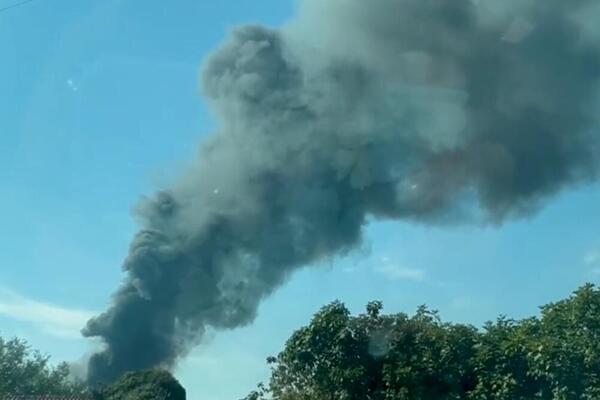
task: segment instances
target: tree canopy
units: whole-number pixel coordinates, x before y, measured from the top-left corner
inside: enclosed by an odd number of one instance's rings
[[[100,400],[186,400],[186,391],[181,385],[169,372],[161,370],[148,370],[146,371],[132,372],[126,374],[113,384],[100,389],[96,391],[96,398]]]
[[[86,393],[85,385],[71,378],[69,368],[66,363],[61,363],[56,366],[51,365],[49,356],[42,355],[39,351],[32,350],[25,340],[15,338],[7,340],[0,337],[0,397],[7,395],[75,395]]]
[[[246,400],[531,400],[600,400],[600,290],[590,283],[581,287],[566,299],[540,307],[540,315],[522,320],[515,320],[502,316],[478,329],[470,325],[443,322],[437,312],[421,305],[412,316],[403,313],[383,314],[383,303],[375,301],[368,304],[364,313],[353,316],[343,303],[337,301],[325,306],[315,314],[310,323],[294,332],[278,355],[267,359],[271,367],[271,378],[266,385],[261,385],[247,396]],[[140,371],[127,374],[114,384],[89,391],[83,383],[71,379],[67,363],[51,365],[48,357],[30,348],[24,340],[15,339],[6,340],[0,337],[0,395],[88,395],[101,400],[185,400],[185,390],[171,374],[165,371]]]
[[[90,388],[83,382],[72,377],[68,363],[63,363],[53,366],[50,362],[50,358],[31,348],[25,340],[17,338],[7,340],[0,336],[0,398],[12,396],[82,396],[82,398],[93,398],[97,400],[185,400],[186,396],[185,390],[169,372],[161,370],[149,370],[128,373],[112,384],[101,387]]]
[[[273,368],[270,381],[248,395],[245,400],[273,399],[278,400],[486,400],[526,400],[537,399],[560,400],[591,400],[600,398],[600,291],[590,283],[576,290],[568,299],[542,306],[540,316],[517,321],[502,316],[478,330],[474,326],[442,322],[437,312],[421,306],[412,317],[402,313],[383,315],[381,302],[369,302],[363,315],[353,316],[341,302],[332,302],[315,314],[310,324],[297,330],[288,340],[282,352],[267,360]]]

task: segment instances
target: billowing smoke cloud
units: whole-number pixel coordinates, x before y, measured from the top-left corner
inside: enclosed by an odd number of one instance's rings
[[[202,337],[205,328],[230,329],[253,322],[260,301],[273,292],[296,269],[330,255],[341,254],[359,244],[366,218],[393,218],[428,223],[472,222],[494,223],[535,212],[549,196],[567,187],[594,179],[597,170],[599,134],[596,120],[600,51],[594,24],[600,17],[595,0],[368,0],[308,0],[301,3],[298,17],[278,31],[249,25],[235,30],[225,44],[208,58],[203,70],[202,88],[219,123],[218,131],[201,146],[199,157],[171,188],[142,201],[137,210],[142,228],[133,241],[124,266],[127,276],[106,312],[89,321],[83,334],[103,339],[107,348],[90,359],[88,374],[90,382],[108,382],[125,371],[156,366],[171,366]]]

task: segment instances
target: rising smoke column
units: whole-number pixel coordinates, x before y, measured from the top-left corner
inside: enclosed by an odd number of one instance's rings
[[[126,277],[107,311],[89,321],[83,335],[101,338],[107,347],[89,360],[88,378],[91,383],[110,382],[126,371],[158,366],[170,367],[202,338],[205,328],[232,329],[253,322],[260,301],[273,292],[294,270],[328,256],[342,254],[359,244],[367,217],[402,219],[424,223],[453,222],[497,223],[536,211],[548,197],[565,188],[594,179],[598,169],[597,85],[600,72],[600,41],[593,24],[600,16],[594,0],[452,0],[305,0],[297,17],[279,31],[257,26],[242,26],[205,62],[201,85],[219,125],[218,131],[200,147],[199,157],[170,188],[140,202],[136,212],[142,227],[134,239],[124,266]]]

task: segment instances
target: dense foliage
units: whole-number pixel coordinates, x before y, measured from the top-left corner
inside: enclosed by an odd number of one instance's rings
[[[127,374],[113,384],[91,390],[82,382],[77,380],[72,377],[67,363],[61,363],[56,366],[52,366],[48,356],[44,356],[39,352],[31,349],[25,341],[17,338],[6,340],[0,337],[0,399],[9,395],[23,395],[64,396],[83,395],[83,398],[92,398],[98,400],[185,400],[186,396],[184,389],[172,375],[165,371],[156,370],[135,372]]]
[[[600,399],[600,290],[589,284],[580,288],[567,299],[541,307],[541,316],[518,321],[501,317],[478,330],[468,325],[443,323],[436,312],[421,306],[411,318],[405,314],[381,315],[381,302],[373,302],[368,305],[365,313],[354,318],[342,303],[335,302],[324,307],[316,314],[309,325],[298,330],[289,338],[283,351],[276,357],[267,359],[272,366],[272,375],[269,383],[248,395],[247,400],[271,399],[278,400],[464,400],[526,400],[537,399],[560,400],[585,400]]]
[[[148,371],[132,372],[124,375],[123,377],[113,384],[100,389],[95,392],[95,397],[99,400],[186,400],[186,391],[180,384],[169,372],[160,370],[146,370]]]
[[[72,395],[86,393],[86,388],[82,383],[71,379],[68,365],[65,362],[53,367],[49,362],[49,357],[30,349],[26,342],[17,338],[6,340],[0,337],[0,397],[10,394],[17,395]]]
[[[363,315],[353,316],[341,302],[333,302],[316,313],[309,325],[299,329],[290,337],[281,353],[268,359],[273,369],[270,381],[247,396],[247,400],[493,400],[600,400],[600,289],[588,284],[578,289],[567,299],[541,307],[540,316],[517,321],[502,317],[488,323],[480,330],[468,325],[442,322],[437,313],[422,306],[411,317],[403,313],[384,315],[381,302],[369,302]],[[17,339],[7,340],[0,338],[0,395],[66,395],[89,394],[100,400],[185,400],[185,389],[167,371],[144,371],[126,374],[114,384],[89,392],[82,383],[70,378],[68,364],[50,365],[48,357],[30,349],[25,341]]]

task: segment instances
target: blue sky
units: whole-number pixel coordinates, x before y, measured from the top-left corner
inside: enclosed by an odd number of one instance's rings
[[[104,308],[122,277],[120,266],[136,227],[129,211],[139,197],[167,184],[193,156],[202,138],[211,133],[213,121],[199,97],[199,64],[233,26],[246,22],[277,26],[292,15],[294,4],[288,0],[222,0],[218,3],[187,0],[176,2],[118,0],[66,2],[38,0],[0,14],[0,335],[19,335],[58,360],[76,360],[95,346],[79,337],[78,331],[89,315]],[[265,357],[277,352],[292,331],[308,321],[312,313],[329,301],[341,299],[356,313],[371,299],[383,299],[387,312],[411,312],[423,302],[441,311],[443,319],[479,325],[501,313],[520,318],[536,313],[538,305],[565,297],[580,284],[600,280],[600,190],[599,185],[577,188],[552,199],[540,213],[528,219],[495,227],[427,227],[398,222],[378,222],[368,226],[365,244],[352,254],[302,270],[262,305],[256,323],[231,332],[212,333],[175,371],[188,391],[188,399],[238,399],[268,375]],[[0,7],[13,3],[0,0]]]

